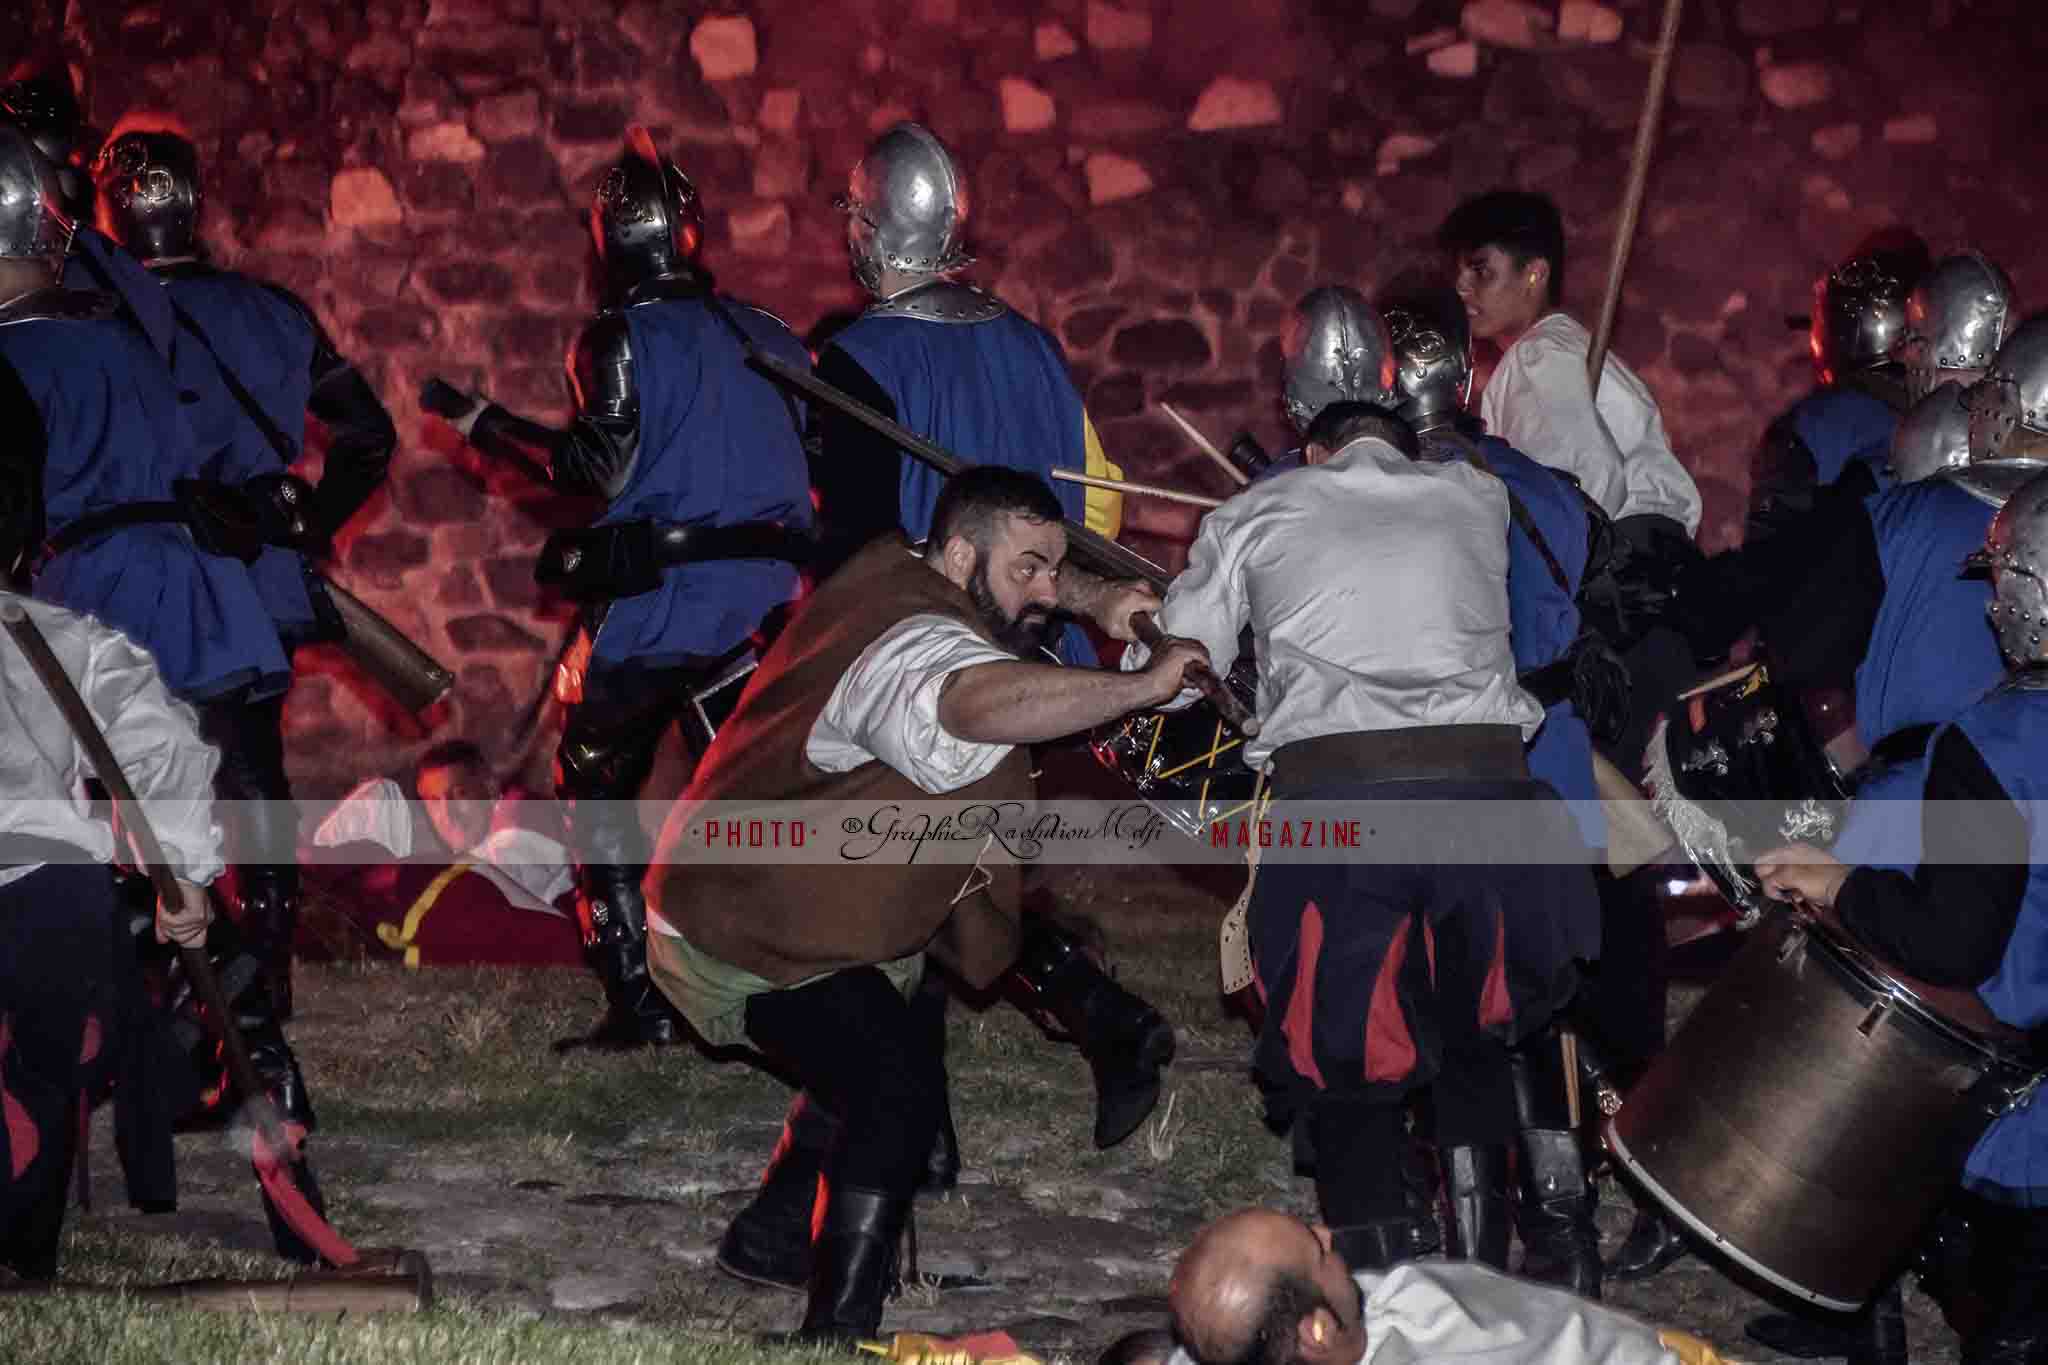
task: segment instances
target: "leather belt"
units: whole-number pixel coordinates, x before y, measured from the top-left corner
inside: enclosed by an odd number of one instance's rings
[[[1273,755],[1275,786],[1284,793],[1332,781],[1369,782],[1458,779],[1479,780],[1525,780],[1529,777],[1520,729],[1513,725],[1428,726],[1343,733],[1297,741],[1280,747]]]

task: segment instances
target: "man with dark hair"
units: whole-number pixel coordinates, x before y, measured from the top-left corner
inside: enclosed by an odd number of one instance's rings
[[[1523,747],[1545,713],[1516,682],[1507,591],[1509,503],[1501,482],[1469,463],[1416,460],[1413,432],[1375,405],[1335,401],[1310,422],[1304,468],[1245,489],[1208,516],[1160,612],[1161,627],[1199,640],[1226,667],[1248,623],[1261,646],[1260,732],[1245,742],[1244,761],[1256,769],[1270,761],[1277,823],[1295,801],[1376,801],[1375,815],[1417,801],[1464,800],[1458,820],[1379,820],[1370,847],[1342,862],[1313,861],[1329,855],[1264,851],[1249,908],[1249,945],[1267,1010],[1254,1061],[1273,1118],[1297,1124],[1312,1149],[1318,1202],[1351,1265],[1381,1268],[1419,1253],[1434,1214],[1404,1175],[1403,1102],[1430,1086],[1440,1146],[1502,1148],[1517,1132],[1509,1046],[1542,1029],[1573,993],[1577,960],[1598,957],[1598,905],[1584,865],[1542,861],[1580,843],[1555,792],[1530,777]],[[1471,817],[1498,801],[1516,817],[1497,832],[1532,852],[1520,861],[1477,832]],[[1124,667],[1146,664],[1139,645],[1125,652]]]
[[[1174,1361],[1200,1365],[1361,1365],[1369,1359],[1469,1362],[1473,1365],[1715,1365],[1720,1359],[1707,1344],[1682,1333],[1663,1331],[1561,1290],[1531,1284],[1474,1263],[1419,1262],[1382,1274],[1348,1264],[1331,1231],[1275,1212],[1251,1209],[1218,1218],[1200,1231],[1174,1270],[1168,1297],[1181,1350]]]
[[[780,1283],[791,1253],[811,1266],[802,1336],[835,1341],[874,1335],[893,1276],[895,1248],[940,1121],[943,1087],[941,1040],[914,1018],[910,1003],[930,953],[970,986],[985,990],[1033,948],[1018,913],[1016,869],[992,843],[972,870],[929,859],[832,864],[706,861],[694,824],[721,804],[846,803],[865,811],[944,795],[952,806],[1029,800],[1033,791],[1026,745],[1069,735],[1174,696],[1200,647],[1176,640],[1142,673],[1105,672],[1026,661],[1000,642],[1032,636],[1057,607],[1088,616],[1113,637],[1129,638],[1131,611],[1155,604],[1150,593],[1064,572],[1066,533],[1048,489],[1017,471],[975,468],[956,476],[935,510],[950,531],[918,550],[891,534],[862,549],[809,599],[769,652],[669,818],[649,880],[650,966],[657,984],[714,1047],[748,1043],[778,1060],[804,1087],[806,1107],[820,1111],[801,1150],[779,1163],[746,1215],[746,1242],[721,1245],[721,1265]],[[1074,1002],[1066,963],[1043,983],[1057,1004]],[[814,1246],[811,1213],[820,1173],[829,1193]],[[727,1264],[734,1251],[753,1254],[746,1267]]]
[[[1475,335],[1495,341],[1504,351],[1482,397],[1481,414],[1490,432],[1542,463],[1569,471],[1612,518],[1665,517],[1689,537],[1697,531],[1703,507],[1696,485],[1671,450],[1657,402],[1638,376],[1610,351],[1596,401],[1586,379],[1591,334],[1561,308],[1565,247],[1561,216],[1547,195],[1505,190],[1482,194],[1459,205],[1439,228],[1438,245],[1447,253]]]

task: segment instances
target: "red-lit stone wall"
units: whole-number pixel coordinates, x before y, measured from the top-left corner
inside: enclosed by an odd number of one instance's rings
[[[1505,183],[1546,189],[1562,202],[1573,242],[1567,301],[1585,316],[1596,309],[1659,7],[1642,0],[896,0],[573,3],[569,0],[244,0],[222,3],[25,0],[26,25],[0,33],[0,60],[58,53],[83,75],[92,117],[104,128],[133,106],[166,108],[191,127],[211,172],[207,231],[220,259],[298,289],[386,396],[404,437],[393,478],[346,538],[336,573],[460,669],[460,689],[437,731],[499,739],[538,685],[568,616],[536,594],[528,564],[547,527],[578,515],[455,450],[414,401],[422,377],[439,371],[550,421],[567,410],[559,360],[590,303],[583,208],[625,122],[644,121],[701,186],[712,221],[706,258],[726,287],[806,327],[856,303],[830,198],[871,132],[904,116],[925,120],[956,146],[971,174],[979,279],[1061,335],[1106,442],[1132,476],[1222,493],[1221,475],[1184,447],[1152,405],[1171,401],[1222,439],[1244,426],[1277,444],[1277,331],[1290,300],[1324,280],[1370,285],[1426,254],[1432,228],[1460,195]],[[1709,500],[1704,539],[1724,544],[1739,525],[1749,444],[1808,381],[1801,336],[1789,328],[1816,273],[1871,227],[1904,220],[1939,248],[1970,241],[2005,261],[2025,291],[2048,286],[2037,146],[2048,42],[2031,0],[1690,0],[1657,171],[1623,305],[1616,348],[1646,376]],[[425,733],[373,710],[344,673],[305,680],[290,706],[293,765],[313,791],[417,750]],[[1186,507],[1133,501],[1126,539],[1171,561],[1192,524]]]

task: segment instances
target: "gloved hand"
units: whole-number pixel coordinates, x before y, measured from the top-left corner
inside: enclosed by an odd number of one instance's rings
[[[489,399],[462,390],[438,377],[430,377],[422,385],[419,401],[422,408],[444,418],[467,440],[477,419],[489,404]]]

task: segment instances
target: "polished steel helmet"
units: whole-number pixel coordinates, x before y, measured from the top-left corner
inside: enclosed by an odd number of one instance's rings
[[[199,255],[197,228],[203,200],[196,149],[182,136],[168,131],[135,131],[120,134],[103,149],[93,166],[100,228],[145,263]]]
[[[75,226],[61,206],[56,171],[23,130],[11,125],[0,124],[0,258],[60,260],[68,250]]]
[[[1981,371],[1988,367],[2016,321],[2012,282],[2002,269],[1978,252],[1966,251],[1943,258],[1909,294],[1905,306],[1905,330],[1895,358],[1905,365],[1908,391],[1916,401],[1942,383],[1942,371]]]
[[[1473,374],[1469,319],[1454,289],[1417,289],[1383,296],[1380,309],[1388,330],[1395,367],[1396,411],[1420,432],[1451,423],[1462,412],[1468,398]]]
[[[1336,401],[1364,401],[1392,408],[1397,401],[1395,356],[1385,320],[1358,291],[1347,286],[1322,286],[1305,295],[1296,306],[1282,339],[1285,368],[1284,400],[1288,417],[1303,434],[1323,408]]]
[[[685,272],[705,238],[702,205],[691,181],[672,161],[661,155],[646,128],[635,124],[628,129],[624,154],[611,166],[600,183],[590,211],[591,232],[610,288],[620,294],[648,281]]]
[[[1811,345],[1825,384],[1837,383],[1850,374],[1888,364],[1905,331],[1905,300],[1918,280],[1908,277],[1913,265],[1901,254],[1885,252],[1855,256],[1816,282]]]
[[[1962,386],[1949,380],[1918,400],[1896,426],[1889,453],[1889,472],[1894,480],[1904,483],[1917,482],[1947,471],[1961,470],[1969,464],[1969,410]]]
[[[969,194],[954,157],[936,136],[919,124],[904,122],[887,129],[871,144],[851,174],[847,192],[835,202],[849,216],[849,253],[854,276],[871,293],[879,293],[885,268],[912,275],[943,273],[968,264],[972,260],[964,248],[963,231],[969,212]]]
[[[2048,473],[2039,473],[2016,489],[1993,519],[1984,548],[1967,561],[1971,566],[1991,571],[1995,594],[1987,609],[2004,655],[2017,666],[2048,663]]]
[[[54,168],[59,190],[59,201],[68,218],[80,218],[91,212],[89,181],[74,162],[81,141],[87,136],[83,114],[68,71],[61,67],[43,69],[17,68],[12,78],[0,85],[0,121],[21,128]]]
[[[1993,359],[1983,379],[1968,390],[1970,467],[1958,479],[1982,495],[2008,496],[2037,469],[2048,468],[2048,314],[2039,314],[2019,324]]]

